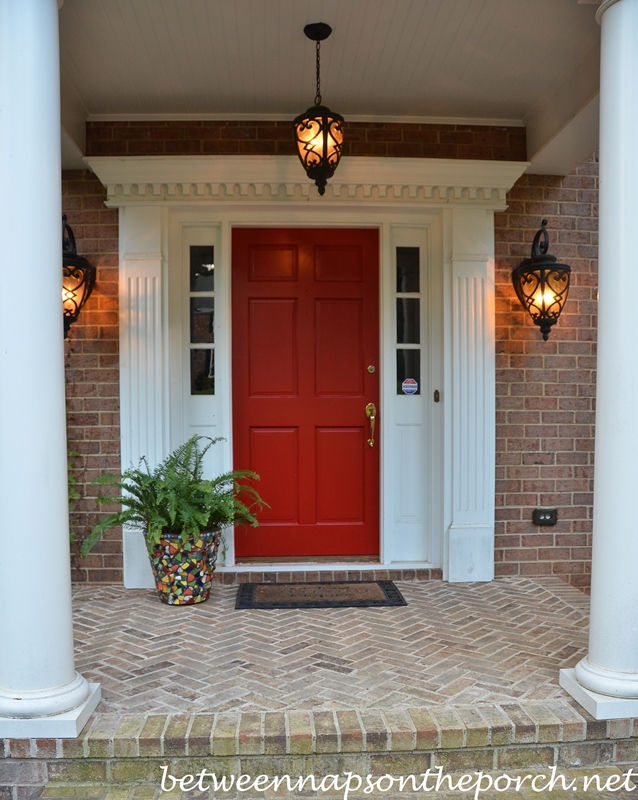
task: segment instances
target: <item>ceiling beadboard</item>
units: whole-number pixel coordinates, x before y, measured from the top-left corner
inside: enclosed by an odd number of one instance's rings
[[[66,0],[60,12],[61,57],[64,77],[76,90],[89,115],[223,115],[277,115],[284,118],[301,112],[314,101],[314,45],[302,33],[307,22],[326,21],[335,32],[322,46],[322,89],[324,102],[342,114],[367,118],[446,118],[522,120],[558,82],[565,80],[600,37],[593,6],[564,0],[313,0]]]

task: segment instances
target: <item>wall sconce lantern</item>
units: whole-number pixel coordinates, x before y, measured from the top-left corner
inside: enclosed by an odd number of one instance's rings
[[[62,222],[63,287],[62,291],[64,330],[64,338],[66,338],[71,325],[77,321],[80,312],[92,292],[96,278],[96,268],[89,263],[84,257],[77,255],[74,234],[67,222],[67,217],[63,215]]]
[[[320,90],[320,43],[329,37],[333,29],[325,23],[313,23],[305,26],[304,33],[310,39],[316,42],[316,88],[315,105],[302,114],[296,117],[293,122],[297,151],[302,164],[309,178],[315,181],[320,195],[324,195],[326,183],[333,175],[340,160],[343,142],[343,117],[322,104],[322,98]]]
[[[534,323],[539,326],[546,342],[552,327],[557,321],[564,307],[569,291],[571,268],[567,265],[557,263],[556,257],[548,253],[549,239],[546,228],[547,220],[542,220],[541,228],[535,235],[532,246],[531,257],[512,270],[512,281],[517,295],[522,305],[529,313]],[[543,236],[543,243],[539,242]]]

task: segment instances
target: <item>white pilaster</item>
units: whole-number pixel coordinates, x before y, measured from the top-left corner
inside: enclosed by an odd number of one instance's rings
[[[600,219],[598,357],[591,614],[589,653],[576,667],[573,676],[589,697],[591,713],[600,718],[638,715],[638,519],[635,506],[638,442],[638,374],[634,348],[638,337],[638,316],[635,308],[638,286],[635,251],[638,240],[638,202],[635,195],[638,182],[638,152],[634,138],[638,123],[638,2],[634,0],[605,0],[598,12],[602,27],[600,117]],[[563,671],[560,684],[570,691],[571,671]],[[579,701],[578,692],[569,692]],[[603,703],[595,698],[605,696]]]
[[[56,0],[7,0],[0,5],[0,240],[7,244],[0,265],[3,304],[0,313],[0,583],[4,611],[0,616],[0,737],[17,735],[38,736],[53,735],[74,736],[99,700],[99,686],[88,684],[74,669],[69,548],[63,338],[61,298],[61,208],[58,13]]]
[[[165,337],[167,329],[165,306],[163,242],[165,230],[163,222],[165,211],[158,207],[135,207],[122,210],[120,217],[120,232],[122,244],[120,274],[121,431],[122,471],[137,463],[143,455],[152,468],[163,459],[168,450],[167,400],[168,396]],[[123,533],[124,563],[124,585],[128,588],[154,588],[154,583],[143,537],[139,531],[125,529]]]
[[[450,582],[489,581],[494,577],[495,366],[494,343],[494,276],[493,213],[482,209],[456,209],[452,212],[451,329],[451,387],[452,413],[451,484],[452,516],[448,532],[446,577]]]

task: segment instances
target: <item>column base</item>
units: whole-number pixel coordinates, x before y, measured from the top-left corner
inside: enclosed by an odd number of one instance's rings
[[[596,693],[615,697],[631,699],[638,699],[638,672],[634,671],[628,672],[611,669],[592,664],[587,656],[576,663],[574,677],[582,686]]]
[[[5,738],[76,738],[82,730],[97,706],[101,698],[101,689],[99,683],[89,683],[89,694],[86,700],[79,706],[64,713],[50,716],[29,718],[5,717],[0,716],[0,739]]]
[[[638,717],[638,698],[629,699],[600,694],[582,686],[575,678],[575,669],[560,669],[559,680],[560,686],[578,702],[595,720],[630,718]]]

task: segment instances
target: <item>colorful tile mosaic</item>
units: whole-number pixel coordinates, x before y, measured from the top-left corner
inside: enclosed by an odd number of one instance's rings
[[[177,534],[166,534],[159,542],[154,545],[150,554],[150,559],[157,590],[162,602],[173,605],[190,605],[203,602],[208,599],[220,541],[219,531],[202,532],[196,541],[184,543]]]

